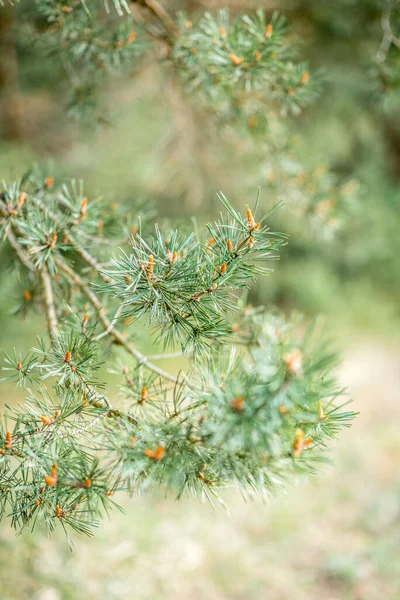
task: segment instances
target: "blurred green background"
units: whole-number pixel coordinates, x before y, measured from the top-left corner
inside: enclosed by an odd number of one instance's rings
[[[103,195],[112,202],[128,204],[139,198],[150,200],[162,218],[184,220],[193,215],[201,222],[213,218],[219,209],[215,194],[221,189],[238,208],[253,202],[260,185],[265,209],[283,199],[286,205],[274,215],[272,225],[291,234],[274,274],[255,288],[250,302],[326,316],[327,326],[344,356],[339,378],[349,389],[360,415],[353,428],[337,441],[332,464],[318,480],[292,487],[266,504],[245,504],[240,497],[226,495],[232,514],[187,500],[177,502],[161,497],[136,498],[124,504],[127,515],[113,514],[109,523],[103,523],[94,539],[75,538],[75,552],[71,554],[62,533],[48,540],[41,532],[16,538],[6,525],[0,528],[0,599],[75,600],[91,597],[101,599],[220,599],[373,600],[400,598],[400,480],[397,467],[400,456],[400,439],[397,431],[399,382],[400,202],[400,106],[386,107],[374,70],[374,60],[381,40],[380,3],[374,0],[289,0],[252,3],[245,0],[226,2],[166,2],[171,10],[184,9],[194,14],[226,5],[236,12],[260,5],[269,12],[277,8],[286,15],[302,43],[301,53],[313,69],[324,68],[325,80],[320,98],[300,116],[286,119],[283,129],[288,150],[284,167],[277,168],[275,155],[282,133],[279,124],[254,140],[218,128],[204,110],[191,106],[167,71],[151,56],[135,75],[111,80],[102,93],[112,113],[109,127],[73,121],[66,115],[63,100],[65,85],[61,71],[37,49],[21,42],[23,4],[0,13],[0,181],[19,176],[36,161],[56,177],[84,178],[88,196]],[[340,227],[319,227],[296,208],[296,185],[311,177],[307,193],[327,169],[331,176],[329,192],[347,185],[358,191],[340,216]],[[8,315],[18,298],[6,253],[0,254],[0,346],[28,348],[44,327],[40,315],[19,322]],[[20,401],[19,390],[3,386],[0,403]]]

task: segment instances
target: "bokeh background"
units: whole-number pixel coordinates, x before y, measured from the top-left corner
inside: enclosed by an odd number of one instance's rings
[[[273,275],[254,289],[250,302],[277,306],[284,311],[301,310],[309,318],[320,314],[344,357],[338,375],[354,400],[354,409],[361,412],[352,429],[341,435],[332,453],[332,463],[317,480],[296,485],[267,503],[245,503],[238,496],[226,495],[231,514],[193,501],[151,496],[122,502],[127,514],[113,514],[92,540],[76,537],[72,554],[61,532],[50,539],[41,531],[17,537],[5,524],[0,526],[0,600],[160,599],[232,600],[378,600],[400,598],[400,438],[399,434],[400,260],[400,105],[387,99],[376,72],[375,59],[381,40],[381,4],[376,0],[275,0],[253,3],[246,0],[193,0],[165,2],[171,10],[181,9],[193,14],[226,6],[237,12],[261,6],[271,13],[275,8],[287,16],[301,43],[301,55],[316,69],[324,69],[324,81],[319,99],[301,115],[282,120],[271,113],[268,132],[253,139],[220,129],[204,110],[189,103],[174,79],[159,66],[159,56],[150,56],[135,73],[108,81],[101,92],[110,112],[110,124],[73,120],[65,111],[64,97],[67,84],[59,67],[44,57],[42,50],[23,37],[23,5],[0,10],[0,181],[18,177],[36,162],[54,176],[84,178],[88,197],[104,196],[113,203],[128,205],[139,198],[152,203],[160,218],[184,220],[193,215],[201,222],[212,218],[218,209],[215,193],[221,189],[237,207],[253,201],[260,185],[263,206],[269,207],[282,199],[286,205],[273,216],[273,225],[291,234]],[[0,346],[29,348],[44,328],[40,314],[21,321],[9,315],[18,299],[7,254],[0,254]],[[21,401],[20,391],[2,384],[0,405]],[[324,219],[324,208],[339,204],[341,209]],[[303,199],[316,198],[309,209]]]

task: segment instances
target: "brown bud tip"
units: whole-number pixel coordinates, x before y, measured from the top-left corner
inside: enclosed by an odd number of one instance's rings
[[[228,252],[231,252],[233,247],[232,243],[229,237],[227,240],[227,248]]]
[[[73,9],[71,9],[73,8],[65,5],[61,7],[62,12],[66,13],[67,14],[71,13]]]
[[[305,85],[309,80],[309,74],[308,72],[304,72],[301,77],[300,81],[301,85]]]
[[[256,225],[252,212],[250,208],[248,208],[247,211],[247,226],[250,231],[254,230],[256,226]]]
[[[50,176],[44,179],[44,185],[47,189],[51,189],[53,187],[54,183],[54,177]]]
[[[16,367],[18,371],[21,371],[22,369],[22,365],[21,361],[18,361]]]
[[[83,485],[84,485],[84,488],[89,489],[91,487],[92,483],[91,479],[90,478],[86,478]]]
[[[221,275],[225,274],[225,273],[227,269],[227,264],[225,263],[223,263],[219,268],[218,270]]]
[[[230,405],[233,410],[237,412],[242,412],[244,409],[244,400],[242,396],[238,396],[230,402]]]
[[[40,500],[39,499],[35,499],[34,503],[35,505],[39,505],[40,504]]]
[[[6,441],[5,446],[6,449],[10,449],[12,445],[12,436],[11,432],[7,431],[6,434],[6,438],[5,436]]]
[[[128,36],[126,41],[128,45],[129,44],[136,40],[137,34],[137,32],[135,31],[131,31]]]
[[[140,402],[142,402],[148,399],[149,395],[148,392],[147,387],[143,387],[141,391]]]
[[[86,197],[85,196],[82,200],[80,207],[80,211],[81,217],[85,218],[87,215],[87,203],[88,201]]]
[[[26,192],[22,192],[19,197],[17,204],[18,208],[19,208],[25,203],[26,197],[27,196]]]
[[[232,53],[233,54],[229,54],[229,57],[233,65],[238,66],[243,63],[244,59],[241,57],[239,57]]]
[[[151,253],[148,258],[148,261],[146,269],[146,276],[150,278],[153,272],[154,268],[154,257]]]
[[[43,423],[48,426],[52,424],[54,419],[50,417],[44,416],[42,415],[40,418]]]
[[[128,274],[124,274],[124,280],[127,286],[129,286],[132,282],[132,281]]]
[[[31,292],[30,294],[29,290],[24,290],[23,295],[24,300],[27,302],[31,300]]]
[[[89,319],[89,315],[87,314],[86,313],[82,319],[82,325],[85,326],[86,326],[86,323],[87,325]]]
[[[265,38],[269,39],[272,35],[273,31],[273,27],[271,23],[267,25],[265,31]]]
[[[72,358],[71,353],[68,349],[65,353],[63,360],[63,362],[68,363],[70,363]]]

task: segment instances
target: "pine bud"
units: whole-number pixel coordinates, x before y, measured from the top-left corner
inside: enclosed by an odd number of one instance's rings
[[[253,231],[255,229],[256,225],[256,223],[252,214],[252,212],[250,208],[248,208],[247,211],[247,228],[251,231]]]
[[[63,362],[68,363],[70,363],[72,358],[71,353],[68,349],[65,353],[63,360]]]
[[[143,387],[141,391],[140,399],[139,402],[142,403],[149,398],[149,396],[148,391],[146,387]]]
[[[86,478],[83,484],[83,487],[87,489],[91,488],[92,482],[90,478]]]
[[[294,442],[293,445],[294,452],[293,453],[295,457],[299,457],[302,453],[305,448],[312,443],[312,439],[310,438],[305,438],[304,436],[304,432],[302,429],[298,429],[297,431],[296,429],[296,437]]]
[[[254,245],[254,243],[255,241],[253,236],[250,236],[248,241],[248,245],[247,243],[249,249],[252,249]]]
[[[50,249],[54,249],[55,246],[57,241],[57,234],[55,233],[53,233],[49,246]]]
[[[219,30],[219,32],[220,36],[226,38],[226,31],[224,27],[220,27]]]
[[[124,280],[127,286],[131,285],[132,281],[128,274],[124,274]]]
[[[11,449],[12,443],[12,436],[11,432],[7,431],[6,434],[5,449]]]
[[[146,269],[146,274],[149,279],[152,275],[154,267],[154,257],[151,253],[148,258],[148,261]]]
[[[208,241],[207,246],[207,250],[211,248],[214,244],[215,243],[215,239],[214,238],[210,238]]]
[[[137,32],[135,31],[131,31],[133,32],[130,32],[127,38],[126,43],[129,44],[136,40],[137,34]]]
[[[27,194],[25,193],[27,192],[22,192],[19,197],[17,204],[17,207],[18,209],[22,207],[22,206],[25,202]]]
[[[265,31],[265,38],[269,39],[272,35],[273,31],[273,27],[271,23],[267,25]]]
[[[48,426],[52,424],[53,423],[54,419],[53,417],[49,417],[45,416],[42,415],[40,418],[43,423]]]
[[[30,294],[29,290],[24,290],[23,295],[25,301],[27,302],[31,300],[31,292]]]
[[[227,269],[227,265],[228,264],[224,263],[218,268],[218,270],[221,275],[225,274],[225,273]]]
[[[280,405],[278,408],[279,412],[284,415],[289,413],[289,411],[287,407],[283,405]]]
[[[255,59],[258,63],[262,57],[262,53],[261,52],[257,50],[255,53]]]
[[[22,365],[21,361],[18,361],[16,367],[18,371],[22,371]]]
[[[65,14],[70,14],[72,11],[73,10],[72,7],[71,7],[64,5],[61,8],[62,12],[67,13]]]
[[[84,220],[87,216],[87,202],[88,202],[86,197],[85,196],[82,200],[80,207],[80,211],[81,219]]]
[[[47,189],[51,189],[53,187],[54,183],[54,177],[50,176],[44,179],[44,185]]]
[[[238,66],[243,63],[244,59],[241,57],[239,57],[232,53],[233,54],[229,54],[229,57],[234,66]]]
[[[65,511],[58,505],[56,505],[56,515],[58,518],[62,518],[65,514]]]
[[[232,243],[229,237],[227,240],[227,248],[228,252],[231,252],[233,247]]]
[[[165,454],[165,450],[162,446],[158,446],[155,450],[150,450],[152,449],[146,448],[144,451],[145,456],[146,456],[156,462],[160,461],[164,456]]]
[[[57,471],[57,466],[58,465],[54,464],[51,469],[51,475],[46,477],[45,478],[45,482],[48,486],[53,487],[57,482],[57,474],[56,469]]]
[[[309,80],[309,74],[307,71],[303,73],[300,80],[301,85],[306,85]]]
[[[86,327],[87,324],[89,319],[89,315],[87,314],[86,313],[82,319],[82,327]]]
[[[242,412],[244,409],[244,400],[242,396],[238,396],[230,402],[230,405],[233,410],[237,412]]]
[[[186,20],[185,23],[184,22],[186,28],[188,29],[192,28],[192,22],[190,20]]]
[[[40,503],[41,503],[39,499],[35,499],[34,504],[36,505],[40,505]]]

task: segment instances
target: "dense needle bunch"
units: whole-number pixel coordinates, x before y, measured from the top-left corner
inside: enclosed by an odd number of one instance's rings
[[[18,530],[41,521],[51,530],[58,524],[89,534],[103,512],[115,505],[116,492],[141,493],[160,484],[179,496],[188,493],[221,500],[219,490],[233,486],[246,495],[266,495],[299,472],[313,472],[329,440],[354,417],[337,400],[341,393],[331,373],[336,358],[319,337],[308,330],[299,336],[295,328],[282,317],[246,305],[244,292],[257,276],[269,273],[268,263],[286,241],[285,236],[268,229],[268,214],[260,216],[258,202],[237,212],[222,193],[220,219],[192,232],[160,228],[143,215],[117,227],[118,219],[107,217],[103,202],[86,197],[80,184],[56,187],[52,178],[35,173],[3,187],[0,198],[1,235],[11,248],[17,269],[24,315],[33,306],[47,317],[48,336],[26,355],[4,352],[4,377],[27,388],[25,404],[7,408],[0,431],[0,510]],[[120,398],[114,406],[114,393],[107,387],[107,369],[119,377]],[[144,354],[151,331],[153,343],[169,351],[150,355]],[[179,374],[158,365],[172,358],[181,362]],[[114,347],[120,347],[126,355],[114,354]]]

